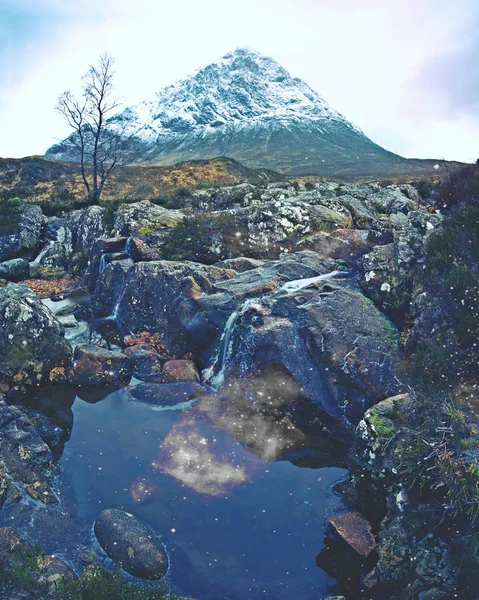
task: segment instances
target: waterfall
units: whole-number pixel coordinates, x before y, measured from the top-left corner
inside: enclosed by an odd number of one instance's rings
[[[42,258],[46,255],[48,251],[53,244],[53,242],[52,241],[48,241],[43,248],[32,262],[31,264],[34,265],[40,265],[41,263]]]
[[[224,373],[230,348],[230,346],[233,330],[239,316],[239,311],[234,311],[229,317],[226,322],[225,327],[221,336],[218,351],[212,366],[203,371],[203,379],[208,383],[216,390],[224,383]]]
[[[297,291],[314,283],[325,280],[332,279],[340,274],[344,275],[344,271],[335,270],[331,272],[320,275],[315,277],[295,280],[286,283],[277,291],[282,292],[286,292],[289,294]]]
[[[232,347],[232,337],[238,318],[246,313],[251,305],[262,298],[251,298],[246,300],[240,308],[232,313],[227,320],[224,329],[220,338],[218,349],[215,355],[212,365],[204,370],[202,374],[203,380],[216,390],[220,388],[224,383],[225,373],[228,360]],[[326,280],[331,279],[339,275],[345,275],[344,271],[335,270],[331,272],[314,277],[290,281],[283,285],[277,292],[285,292],[289,294],[293,293],[313,283]]]

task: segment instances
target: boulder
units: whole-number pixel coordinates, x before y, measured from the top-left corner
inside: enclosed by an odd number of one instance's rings
[[[71,232],[71,245],[74,249],[89,250],[93,243],[100,238],[104,238],[106,233],[105,226],[105,220],[106,210],[99,206],[91,206],[86,208],[70,212],[66,220],[65,225]]]
[[[42,381],[47,381],[51,370],[60,367],[68,366],[71,359],[71,348],[69,343],[65,340],[63,327],[52,313],[42,302],[39,297],[26,286],[13,283],[0,290],[0,373],[7,378],[12,379],[17,383],[30,384],[36,384]]]
[[[106,262],[105,266],[101,269],[92,295],[91,304],[95,309],[108,313],[114,308],[121,293],[124,282],[129,271],[134,264],[131,258],[122,258],[118,260],[114,258],[110,262]]]
[[[371,530],[371,525],[363,516],[356,512],[349,512],[341,515],[335,515],[329,518],[328,522],[337,538],[346,546],[347,550],[356,558],[363,560],[367,558],[374,550],[376,546],[376,542]]]
[[[194,363],[190,360],[170,360],[165,363],[163,367],[165,381],[170,382],[175,382],[179,381],[184,382],[198,382],[200,379],[198,372]]]
[[[117,385],[129,379],[130,377],[130,367],[128,357],[121,352],[115,351],[110,351],[96,346],[80,344],[75,349],[72,364],[68,374],[68,379],[71,384],[78,385]]]
[[[94,526],[95,536],[105,552],[124,570],[135,577],[151,580],[159,580],[165,575],[168,569],[168,557],[164,546],[159,536],[149,527],[133,515],[117,509],[107,509],[102,512],[97,519]]]
[[[234,270],[240,273],[246,271],[257,268],[262,266],[263,261],[245,257],[239,257],[235,258],[226,259],[214,264],[214,266],[221,268]]]
[[[21,257],[29,259],[32,255],[39,242],[44,219],[42,211],[39,206],[27,204],[22,204],[18,209],[18,223],[15,231],[9,235],[0,236],[0,261],[5,261],[9,259]]]
[[[203,396],[209,392],[206,388],[197,383],[189,382],[181,382],[179,383],[143,383],[133,387],[130,391],[131,395],[138,400],[156,406],[172,406]]]
[[[9,281],[18,282],[28,278],[30,274],[29,263],[25,260],[21,258],[16,258],[0,263],[0,277]]]
[[[119,208],[114,217],[113,230],[114,235],[119,236],[130,236],[136,233],[145,233],[152,230],[167,227],[173,227],[183,220],[184,216],[182,212],[178,210],[170,210],[154,204],[148,201],[140,201],[142,202],[124,205]]]
[[[363,588],[376,597],[383,598],[399,594],[407,587],[410,597],[418,597],[434,588],[441,592],[433,598],[454,597],[457,587],[457,566],[455,569],[451,548],[436,536],[426,533],[427,529],[418,514],[401,514],[387,520],[378,536],[377,552],[378,561],[373,570],[366,575],[363,581]]]
[[[377,310],[373,303],[363,296],[352,281],[323,280],[290,293],[245,303],[239,313],[225,369],[225,382],[241,377],[246,364],[250,372],[261,371],[269,363],[280,364],[298,383],[302,391],[301,396],[310,399],[318,414],[309,417],[326,421],[329,432],[339,439],[353,439],[355,427],[369,406],[397,392],[400,379],[407,377],[402,371],[402,354],[398,346],[398,332],[395,326]],[[274,378],[271,382],[272,393],[277,388]]]

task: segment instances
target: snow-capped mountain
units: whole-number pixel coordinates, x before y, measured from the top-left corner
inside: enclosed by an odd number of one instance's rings
[[[184,160],[229,156],[253,167],[268,167],[285,173],[380,174],[383,168],[404,165],[408,161],[381,148],[366,137],[362,131],[329,106],[323,98],[300,79],[294,78],[274,60],[249,49],[241,48],[227,54],[222,58],[188,77],[160,90],[154,99],[128,108],[110,119],[108,124],[113,130],[120,129],[127,138],[135,144],[142,159],[155,164],[165,165]],[[47,150],[46,156],[62,160],[74,160],[78,158],[71,137]]]

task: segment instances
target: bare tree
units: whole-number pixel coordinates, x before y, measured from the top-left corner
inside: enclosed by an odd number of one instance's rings
[[[100,56],[97,66],[91,65],[82,79],[82,96],[80,101],[69,91],[65,92],[59,98],[57,109],[66,119],[70,127],[74,130],[67,143],[81,163],[81,173],[90,204],[98,204],[105,184],[112,172],[118,166],[132,161],[132,155],[128,141],[124,137],[124,127],[120,121],[114,124],[106,124],[111,114],[120,104],[119,99],[113,99],[114,59],[106,53]],[[88,176],[87,167],[91,167],[91,184]]]

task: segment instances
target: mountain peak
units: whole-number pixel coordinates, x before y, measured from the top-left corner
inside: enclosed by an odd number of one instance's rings
[[[362,152],[373,164],[377,151],[386,152],[373,143],[356,127],[333,108],[301,79],[292,77],[289,72],[273,59],[247,47],[239,47],[227,53],[223,57],[185,78],[159,91],[153,99],[128,108],[108,121],[108,127],[127,136],[129,142],[137,145],[139,156],[159,164],[169,164],[181,160],[227,156],[238,159],[249,166],[263,166],[287,172],[312,172],[311,167],[322,173],[326,167],[333,169],[332,156],[339,156],[342,162],[347,155],[348,169],[354,168]],[[74,140],[70,138],[48,150],[47,156],[68,160],[75,156]]]

